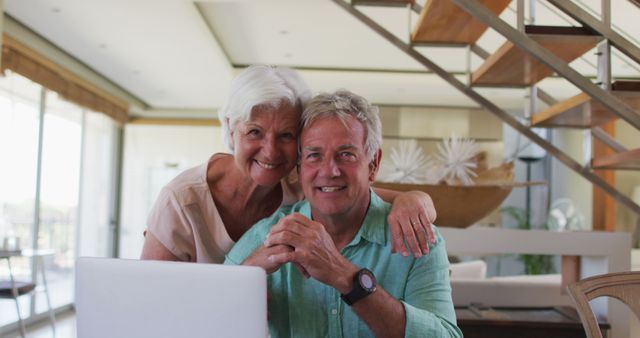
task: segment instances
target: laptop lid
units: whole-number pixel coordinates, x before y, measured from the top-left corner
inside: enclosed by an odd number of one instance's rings
[[[263,269],[254,267],[151,261],[82,257],[76,261],[76,316],[78,338],[94,338],[133,337],[137,338],[184,337],[267,337],[266,275]]]

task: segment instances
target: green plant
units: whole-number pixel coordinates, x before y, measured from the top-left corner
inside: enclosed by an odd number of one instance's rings
[[[554,267],[552,261],[552,256],[544,255],[534,255],[524,254],[517,257],[524,265],[525,274],[532,275],[546,274],[554,272]],[[525,209],[517,207],[510,206],[499,209],[502,213],[512,218],[516,221],[517,228],[522,230],[541,229],[548,230],[549,228],[548,223],[541,224],[534,227],[533,228],[527,216]]]

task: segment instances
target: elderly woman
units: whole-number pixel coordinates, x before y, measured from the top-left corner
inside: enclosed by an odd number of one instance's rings
[[[148,226],[141,258],[146,259],[212,263],[222,263],[225,255],[239,238],[257,221],[270,215],[281,206],[292,204],[303,198],[296,176],[298,126],[300,115],[311,93],[299,75],[290,69],[256,65],[246,69],[234,79],[228,101],[219,116],[224,132],[226,144],[234,154],[214,154],[206,163],[181,173],[162,189],[148,218]],[[420,192],[399,193],[377,189],[377,193],[388,202],[393,202],[393,208],[388,220],[392,229],[393,251],[408,256],[407,244],[416,257],[428,253],[427,241],[434,239],[430,225],[436,215],[431,199],[427,194]]]

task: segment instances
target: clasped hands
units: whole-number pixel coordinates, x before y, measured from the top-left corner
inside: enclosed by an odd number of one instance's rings
[[[271,230],[263,245],[247,258],[243,264],[263,267],[268,274],[275,272],[284,264],[291,262],[306,277],[311,277],[344,293],[350,290],[352,282],[351,278],[359,269],[345,258],[336,247],[332,238],[321,223],[313,221],[299,213],[295,213],[282,218]]]
[[[359,269],[344,257],[336,247],[332,239],[323,224],[314,221],[299,213],[295,213],[284,217],[272,228],[265,241],[263,246],[259,247],[243,264],[263,267],[269,275],[285,264],[291,261],[304,277],[311,277],[342,292],[348,292],[352,285],[352,278]],[[435,243],[435,237],[431,228],[431,224],[425,214],[425,208],[416,207],[409,202],[415,202],[416,198],[409,198],[401,203],[397,203],[398,210],[392,211],[388,218],[390,225],[392,248],[392,252],[400,252],[405,255],[405,240],[412,249],[414,256],[418,257],[428,253],[428,242]],[[414,223],[413,218],[421,220]],[[413,214],[418,211],[418,216]]]

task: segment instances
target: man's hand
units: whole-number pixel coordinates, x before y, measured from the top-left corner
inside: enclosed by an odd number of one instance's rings
[[[293,214],[283,218],[272,229],[264,245],[273,246],[285,245],[293,248],[293,250],[275,253],[268,258],[275,265],[280,265],[290,262],[297,263],[303,267],[311,277],[325,284],[333,287],[343,294],[351,290],[353,282],[352,278],[359,269],[340,254],[330,235],[322,224],[311,220],[300,214]]]

